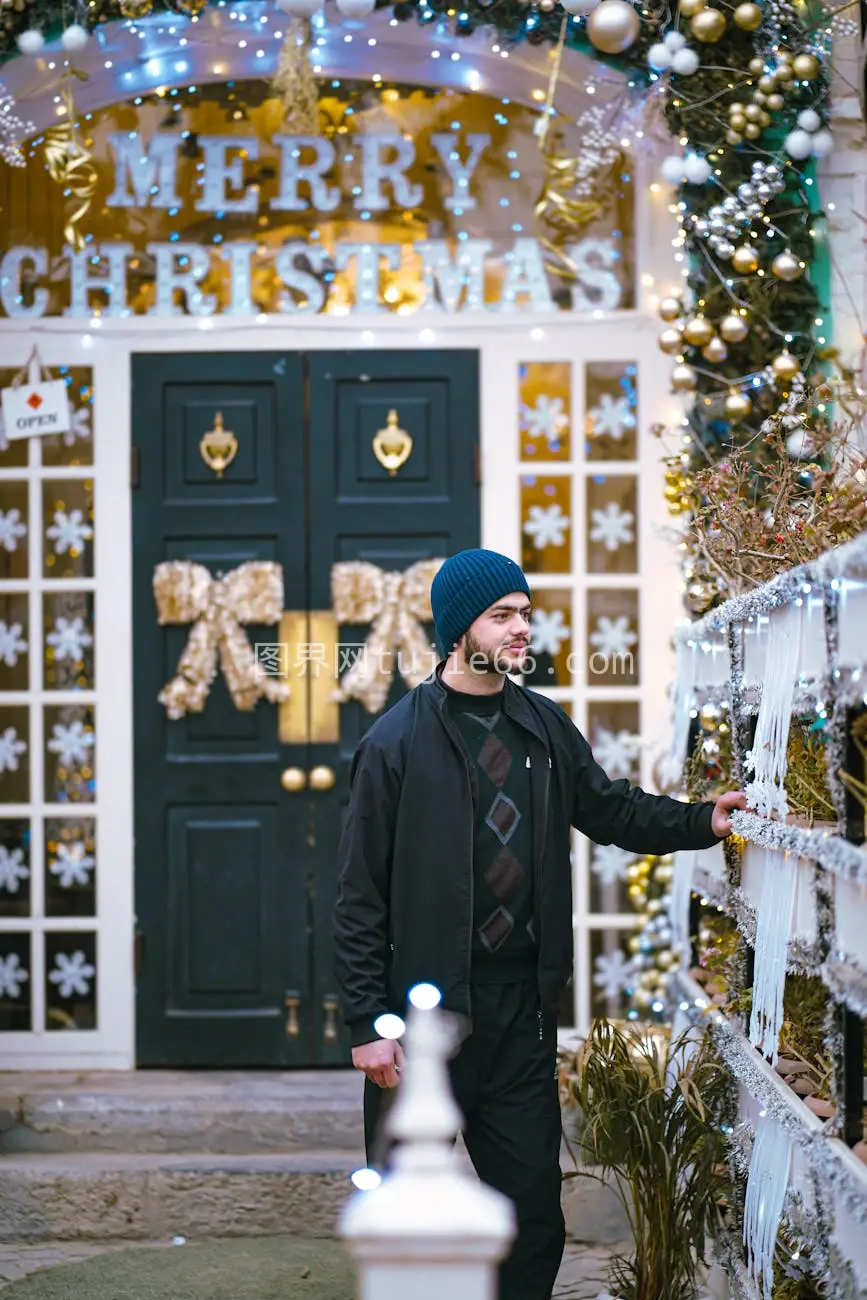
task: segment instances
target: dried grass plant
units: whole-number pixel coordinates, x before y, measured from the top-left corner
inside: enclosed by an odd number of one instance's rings
[[[621,1300],[693,1300],[699,1294],[708,1244],[719,1227],[730,1185],[725,1166],[725,1137],[720,1126],[730,1098],[731,1077],[711,1049],[707,1035],[697,1043],[690,1032],[671,1042],[636,1025],[619,1026],[599,1019],[576,1054],[562,1054],[560,1080],[564,1108],[575,1107],[582,1111],[581,1152],[572,1152],[576,1168],[565,1177],[592,1176],[615,1187],[629,1221],[634,1241],[634,1254],[613,1258],[609,1280],[610,1291]]]

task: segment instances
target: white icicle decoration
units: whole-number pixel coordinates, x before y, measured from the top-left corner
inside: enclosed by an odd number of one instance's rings
[[[670,747],[662,763],[662,774],[664,783],[669,784],[680,781],[686,756],[691,714],[695,707],[695,677],[697,666],[697,644],[679,641],[676,646],[676,673],[674,690],[673,731]]]
[[[790,1137],[779,1123],[768,1116],[759,1119],[752,1151],[745,1197],[744,1236],[748,1271],[755,1287],[764,1300],[771,1300],[773,1284],[773,1258],[789,1180],[792,1150]]]
[[[753,997],[749,1031],[749,1040],[773,1065],[776,1061],[783,1018],[783,999],[788,947],[794,913],[798,878],[797,857],[789,853],[763,849],[754,851],[762,854],[762,883],[757,922],[754,965]]]
[[[761,700],[752,750],[746,755],[745,767],[753,773],[754,780],[745,786],[747,805],[766,817],[775,812],[783,819],[787,816],[788,806],[784,784],[787,767],[786,753],[800,649],[803,605],[788,604],[770,613],[767,654]]]
[[[674,854],[674,870],[670,894],[669,913],[670,926],[672,933],[672,950],[681,954],[685,966],[689,965],[688,959],[690,943],[689,923],[690,901],[696,857],[696,850],[682,850]]]

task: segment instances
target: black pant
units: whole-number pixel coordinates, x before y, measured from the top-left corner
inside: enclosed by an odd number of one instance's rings
[[[499,1300],[549,1300],[560,1265],[566,1236],[560,1200],[561,1186],[560,1153],[561,1121],[556,1079],[556,1025],[553,1016],[539,1016],[535,982],[473,985],[473,1030],[450,1065],[453,1091],[464,1118],[463,1137],[479,1179],[508,1196],[515,1205],[518,1233],[509,1256],[500,1267]],[[383,1090],[366,1080],[364,1104],[365,1136],[368,1164],[382,1169],[387,1157],[379,1125],[397,1090]]]

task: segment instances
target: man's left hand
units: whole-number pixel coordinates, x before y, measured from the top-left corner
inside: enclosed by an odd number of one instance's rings
[[[712,828],[715,834],[721,839],[725,838],[730,834],[732,829],[730,812],[735,809],[745,809],[746,805],[745,794],[741,791],[731,791],[723,794],[716,801],[712,817]]]

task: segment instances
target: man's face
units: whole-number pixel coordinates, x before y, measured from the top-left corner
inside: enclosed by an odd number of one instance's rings
[[[514,593],[499,600],[475,620],[462,639],[465,658],[470,670],[477,673],[492,673],[509,674],[521,672],[529,649],[531,605],[527,596],[522,593]]]

